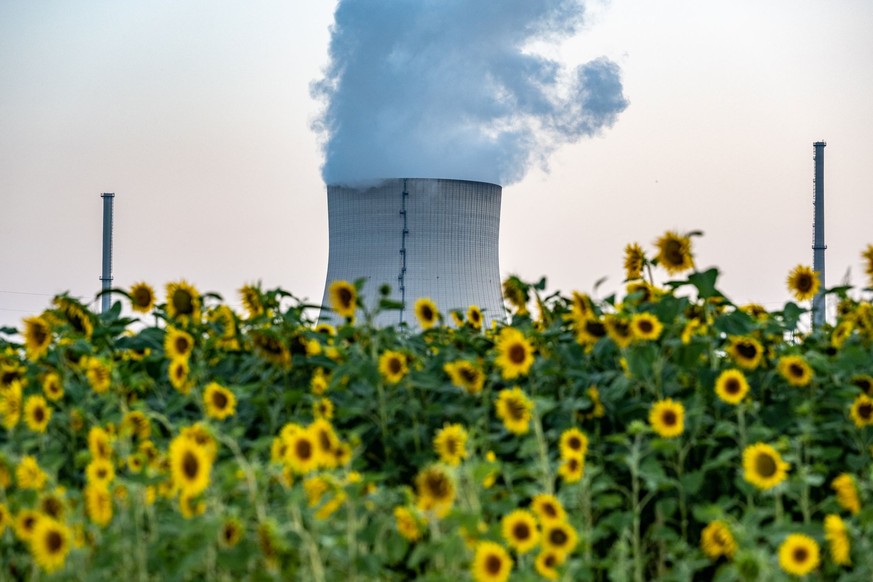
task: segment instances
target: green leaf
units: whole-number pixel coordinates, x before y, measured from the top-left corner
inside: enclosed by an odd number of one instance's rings
[[[721,296],[721,293],[717,291],[715,285],[720,271],[714,267],[702,272],[696,272],[689,276],[688,280],[697,288],[699,297],[703,298],[707,298],[715,296]]]

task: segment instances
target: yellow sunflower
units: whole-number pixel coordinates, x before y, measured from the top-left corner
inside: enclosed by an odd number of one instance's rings
[[[867,245],[863,252],[862,250],[861,256],[864,262],[864,269],[865,273],[868,277],[868,283],[869,287],[873,287],[873,245]]]
[[[32,538],[35,528],[39,521],[45,517],[37,511],[30,509],[22,509],[17,513],[15,520],[14,528],[16,536],[23,542],[29,542]]]
[[[523,554],[531,550],[538,545],[540,536],[535,516],[529,511],[521,509],[516,509],[503,517],[501,523],[501,532],[504,539],[510,547],[514,549],[518,554]]]
[[[357,291],[354,285],[344,280],[338,280],[331,283],[329,287],[328,294],[330,306],[337,314],[350,320],[354,319],[357,306]]]
[[[90,313],[77,301],[71,298],[64,296],[56,296],[53,301],[55,307],[59,310],[75,333],[91,338],[93,331],[93,326]]]
[[[525,434],[528,432],[534,404],[518,386],[511,389],[504,389],[500,391],[495,403],[497,417],[503,421],[504,426],[508,431],[518,435]]]
[[[466,315],[466,323],[472,328],[477,330],[481,330],[483,326],[483,315],[481,309],[476,305],[470,305],[467,310]]]
[[[599,340],[607,335],[607,329],[602,320],[592,316],[576,320],[574,328],[576,333],[576,340],[580,345],[587,346],[593,346]]]
[[[438,517],[444,517],[450,511],[456,497],[456,487],[450,475],[442,468],[436,465],[432,465],[421,470],[415,477],[415,482],[417,497],[417,506],[420,511],[432,512]]]
[[[26,454],[20,461],[16,468],[15,473],[16,481],[20,489],[27,489],[42,490],[47,481],[48,477],[39,465],[35,457]]]
[[[560,455],[562,459],[577,458],[584,457],[587,452],[589,442],[587,435],[577,428],[573,427],[566,430],[561,434],[559,442]]]
[[[546,523],[564,521],[567,515],[563,506],[557,498],[551,494],[537,494],[532,498],[531,509],[536,515],[541,523]]]
[[[265,313],[264,303],[262,297],[262,293],[259,286],[251,285],[247,284],[238,290],[242,303],[250,319],[261,315]]]
[[[20,420],[22,405],[22,386],[20,381],[16,380],[11,383],[9,387],[0,392],[0,415],[2,415],[2,423],[4,427],[10,430],[16,426]]]
[[[106,362],[97,358],[92,357],[87,360],[86,376],[93,391],[98,394],[103,394],[107,392],[111,385],[112,374],[110,365]]]
[[[401,506],[396,506],[393,512],[396,527],[401,536],[410,542],[415,542],[421,537],[421,528],[419,520],[409,508]]]
[[[333,468],[337,465],[336,458],[336,453],[340,445],[340,441],[331,423],[323,417],[314,421],[305,429],[314,436],[317,449],[318,464],[327,468]]]
[[[333,418],[335,408],[333,402],[328,398],[321,398],[314,401],[312,406],[313,412],[313,417],[317,419],[324,419],[329,420]]]
[[[36,361],[46,354],[51,343],[52,336],[50,323],[43,317],[36,316],[23,319],[24,326],[23,333],[27,357],[32,361]]]
[[[99,485],[89,484],[84,489],[84,493],[86,512],[90,520],[99,526],[105,526],[111,522],[113,515],[112,497],[107,487]]]
[[[292,356],[288,346],[273,334],[262,331],[258,331],[251,334],[254,345],[258,353],[268,361],[284,368],[289,368],[292,363]]]
[[[285,460],[295,473],[300,474],[306,474],[316,470],[322,461],[319,452],[320,449],[317,436],[307,429],[300,429],[290,434],[286,437]]]
[[[110,483],[115,477],[114,463],[108,460],[101,458],[94,458],[86,467],[86,479],[87,483],[108,487]]]
[[[204,389],[203,398],[206,414],[209,417],[222,420],[236,413],[236,398],[233,392],[227,388],[222,386],[215,382],[210,382]]]
[[[180,434],[171,441],[168,452],[171,473],[173,482],[185,494],[194,496],[204,491],[210,483],[210,474],[212,466],[212,461],[206,451],[192,439]]]
[[[793,386],[800,387],[807,386],[811,381],[813,377],[813,370],[809,365],[801,356],[793,355],[789,355],[780,357],[777,367],[780,374]]]
[[[42,570],[51,573],[61,568],[64,564],[71,547],[71,534],[69,528],[63,524],[49,517],[41,517],[36,523],[30,541],[30,549],[36,563]]]
[[[786,479],[790,464],[782,460],[780,454],[770,445],[759,442],[745,448],[742,455],[743,476],[746,481],[758,488],[764,490],[771,489]]]
[[[526,315],[529,313],[527,306],[529,298],[529,292],[526,285],[515,275],[511,275],[503,282],[502,289],[504,299],[514,307],[519,316]]]
[[[201,315],[201,300],[200,295],[196,288],[183,280],[181,281],[168,283],[166,287],[166,293],[167,297],[166,308],[169,318],[184,324],[191,322],[199,322]]]
[[[451,466],[458,466],[467,456],[466,443],[468,436],[466,431],[461,424],[445,424],[443,428],[438,431],[433,441],[433,445],[441,461]]]
[[[25,422],[30,430],[41,433],[45,432],[52,415],[52,410],[43,396],[35,395],[27,398],[24,405],[24,412]]]
[[[60,376],[54,372],[49,372],[43,379],[42,386],[45,396],[52,401],[57,401],[63,397],[64,393],[64,388]]]
[[[788,289],[797,301],[806,301],[812,299],[818,292],[820,288],[820,280],[817,272],[814,272],[810,267],[802,265],[797,265],[789,274],[787,278],[787,283]]]
[[[135,284],[130,288],[129,293],[132,311],[147,314],[154,308],[156,300],[154,291],[152,287],[144,282],[140,282]]]
[[[120,430],[121,434],[135,437],[141,441],[149,439],[151,435],[151,425],[148,417],[141,411],[135,410],[125,413],[120,424]]]
[[[513,567],[513,562],[505,548],[499,544],[489,541],[482,541],[476,545],[472,568],[472,575],[474,582],[505,582],[508,580]]]
[[[380,355],[378,366],[380,373],[385,381],[391,384],[395,384],[401,381],[408,372],[408,367],[407,356],[400,352],[389,350]]]
[[[715,391],[718,397],[726,403],[734,405],[739,404],[748,393],[750,388],[744,374],[739,369],[730,369],[722,371],[715,383]]]
[[[553,550],[545,550],[541,551],[535,560],[534,566],[536,571],[544,578],[551,580],[556,580],[560,577],[556,567],[564,563],[566,558],[564,554]]]
[[[542,534],[542,544],[544,549],[555,551],[565,556],[572,552],[578,541],[578,535],[575,529],[568,523],[564,521],[557,521],[544,524]]]
[[[632,316],[631,325],[632,335],[634,339],[644,341],[653,341],[658,339],[663,329],[663,325],[654,314],[646,313],[639,313]]]
[[[565,483],[575,483],[581,480],[584,475],[585,462],[583,457],[572,457],[563,459],[558,469],[558,475],[562,478]]]
[[[731,532],[726,523],[720,520],[716,520],[708,524],[701,533],[700,545],[702,550],[710,559],[715,560],[722,556],[730,559],[734,557],[737,549],[737,545]]]
[[[681,273],[694,267],[691,251],[691,241],[689,236],[683,236],[674,231],[668,231],[654,242],[658,252],[656,257],[659,265],[663,267],[670,275]]]
[[[190,367],[187,358],[177,358],[170,361],[168,365],[168,376],[171,386],[179,392],[185,395],[189,394],[194,384],[189,379]]]
[[[194,346],[194,338],[188,333],[172,326],[168,326],[164,339],[165,354],[170,359],[187,359],[192,353]]]
[[[667,398],[657,402],[651,407],[649,415],[649,422],[655,432],[663,438],[673,438],[681,435],[684,431],[684,423],[685,409],[681,402]]]
[[[464,360],[458,360],[444,364],[443,369],[449,376],[453,385],[464,390],[469,394],[475,395],[480,393],[484,385],[485,375],[483,371],[473,364]]]
[[[624,255],[624,267],[626,275],[626,280],[633,280],[642,278],[642,270],[645,263],[645,256],[643,251],[639,244],[635,243],[631,243],[625,246]]]
[[[92,458],[97,458],[110,459],[112,452],[112,448],[111,439],[108,433],[102,428],[98,426],[92,426],[87,437],[88,444],[88,448]]]
[[[817,542],[812,538],[804,534],[789,534],[780,546],[778,550],[779,564],[784,572],[798,576],[804,576],[812,572],[820,565],[820,551]]]
[[[854,330],[854,323],[850,320],[843,320],[836,325],[832,331],[830,341],[832,346],[837,349],[841,349],[846,341],[851,335]]]
[[[45,493],[40,496],[38,503],[38,508],[41,513],[62,522],[66,514],[67,508],[64,495],[66,494],[62,487],[56,487],[54,491]]]
[[[831,557],[836,564],[843,566],[851,566],[851,542],[849,536],[848,529],[845,523],[838,514],[829,514],[825,516],[824,525],[825,538],[829,545],[829,549]]]
[[[592,385],[587,389],[586,394],[592,403],[592,407],[591,411],[585,414],[584,417],[589,420],[597,418],[601,418],[605,416],[605,408],[602,402],[599,391],[596,386]]]
[[[850,415],[856,427],[861,428],[868,426],[873,425],[873,399],[865,394],[859,394],[853,402],[850,411]]]
[[[629,320],[622,316],[615,314],[607,314],[604,318],[604,323],[607,335],[621,348],[626,348],[634,340],[634,331]]]
[[[855,480],[851,474],[847,473],[843,473],[833,479],[831,486],[836,493],[837,501],[840,506],[854,515],[860,513],[861,505]]]
[[[497,356],[494,363],[501,369],[503,380],[511,380],[523,375],[527,375],[534,361],[533,348],[522,332],[514,328],[507,327],[502,329],[496,343]]]
[[[762,359],[764,350],[759,341],[754,338],[746,336],[733,336],[730,340],[727,350],[736,363],[740,367],[751,370],[757,368]]]
[[[229,517],[221,523],[218,534],[218,542],[221,547],[227,549],[235,547],[241,540],[244,532],[244,528],[241,522],[235,517]]]
[[[429,298],[424,297],[418,299],[414,305],[414,311],[417,319],[423,330],[431,329],[438,321],[439,317],[439,313],[434,302]]]

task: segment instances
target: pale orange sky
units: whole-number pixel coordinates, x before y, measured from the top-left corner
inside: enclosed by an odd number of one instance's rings
[[[326,63],[334,2],[122,1],[97,0],[86,2],[3,0],[0,13],[0,325],[18,325],[22,317],[43,310],[54,293],[66,290],[88,301],[100,287],[102,191],[116,192],[114,284],[123,287],[144,279],[158,288],[181,277],[238,305],[235,289],[258,280],[316,302],[321,298],[327,262],[327,211],[319,145],[310,125],[320,108],[308,91]],[[854,285],[862,282],[860,251],[873,240],[873,163],[869,162],[873,141],[873,64],[873,3],[862,0],[835,1],[633,2],[591,3],[588,28],[559,46],[532,46],[570,66],[605,55],[620,65],[628,107],[604,135],[560,148],[549,160],[549,171],[534,170],[521,182],[504,189],[501,229],[501,271],[534,280],[546,275],[551,289],[590,291],[597,280],[607,276],[601,296],[621,287],[623,247],[636,240],[646,248],[666,229],[705,231],[694,244],[698,266],[722,268],[721,289],[736,302],[758,301],[775,310],[788,299],[784,277],[798,263],[811,264],[813,141],[825,140],[827,283],[836,286],[850,268]]]

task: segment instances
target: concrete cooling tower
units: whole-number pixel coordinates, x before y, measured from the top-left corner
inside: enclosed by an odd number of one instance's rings
[[[405,322],[415,328],[414,303],[420,297],[430,297],[447,320],[451,309],[465,310],[474,303],[482,309],[486,326],[494,319],[502,320],[504,312],[498,255],[501,186],[489,183],[443,179],[388,179],[377,184],[359,187],[328,185],[329,249],[327,280],[322,305],[329,305],[328,288],[333,281],[366,279],[362,294],[369,309],[378,303],[380,286],[387,283],[391,288],[391,298],[403,303],[403,310],[382,313],[375,321],[378,325],[390,325]]]

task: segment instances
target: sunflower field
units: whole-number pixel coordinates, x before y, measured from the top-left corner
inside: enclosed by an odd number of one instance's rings
[[[363,300],[362,282],[335,281],[323,312],[282,290],[246,284],[240,291],[243,313],[185,281],[171,282],[160,298],[146,282],[111,291],[115,303],[107,313],[93,314],[77,298],[59,295],[45,312],[24,319],[20,329],[0,328],[0,580],[279,580],[352,581],[719,580],[873,580],[873,288],[834,287],[826,292],[838,311],[834,322],[809,329],[809,307],[820,283],[809,267],[799,266],[786,274],[791,300],[778,310],[734,304],[718,290],[718,269],[698,270],[691,250],[694,234],[666,232],[647,254],[637,243],[625,248],[626,287],[605,297],[577,292],[547,294],[544,280],[532,284],[510,276],[504,283],[506,314],[483,314],[475,304],[453,312],[420,297],[413,325],[377,327]],[[873,287],[872,245],[861,254]],[[382,296],[376,312],[402,307]]]

